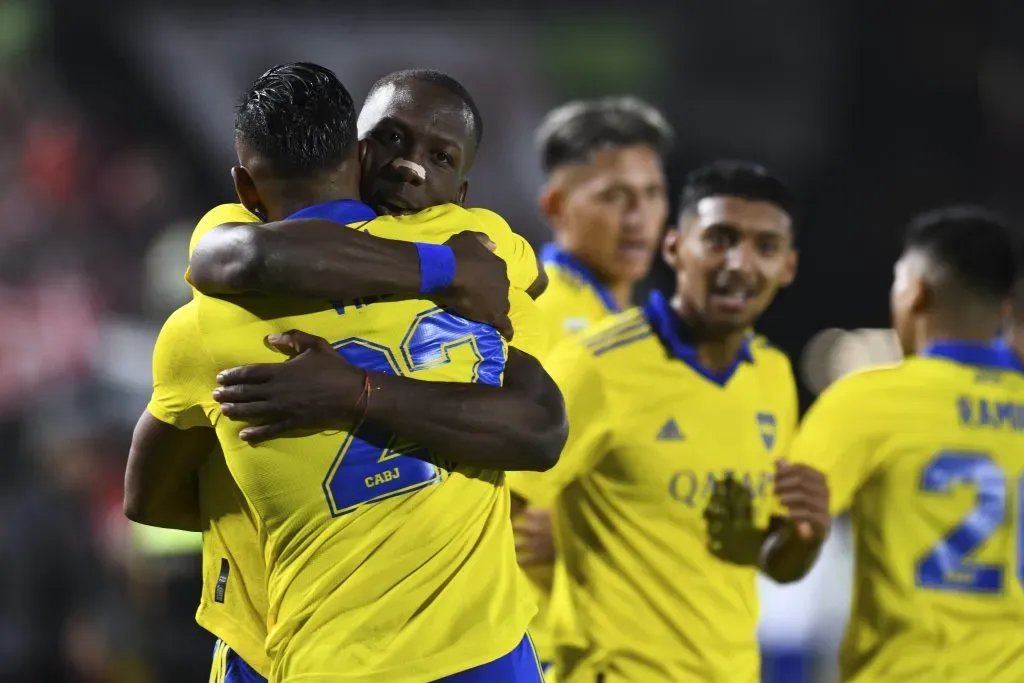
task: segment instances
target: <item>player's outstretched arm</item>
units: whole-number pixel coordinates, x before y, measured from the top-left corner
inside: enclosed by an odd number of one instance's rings
[[[823,473],[805,465],[795,465],[782,460],[776,463],[775,492],[789,516],[772,517],[768,530],[758,528],[754,521],[752,492],[730,476],[717,482],[704,514],[707,527],[709,552],[726,562],[742,566],[755,566],[778,583],[790,583],[802,579],[811,569],[829,532],[830,521],[828,488]]]
[[[492,253],[493,246],[482,233],[464,232],[450,238],[443,246],[386,239],[320,219],[298,219],[264,224],[250,223],[223,224],[209,231],[198,241],[190,261],[190,281],[202,294],[217,295],[257,292],[300,297],[322,298],[337,301],[385,295],[429,295],[461,316],[496,327],[506,338],[511,338],[508,295],[509,284],[505,262]]]
[[[213,428],[180,429],[157,419],[147,411],[140,418],[135,429],[127,463],[125,479],[124,510],[126,516],[133,521],[151,526],[201,532],[198,474],[199,466],[218,444]]]
[[[787,517],[774,517],[761,549],[759,566],[764,573],[779,583],[788,583],[800,580],[811,570],[829,533],[831,523],[829,491],[825,475],[821,471],[804,464],[793,464],[784,459],[776,461],[775,482],[775,494],[786,509]]]
[[[560,391],[535,358],[510,348],[503,387],[463,383],[432,382],[362,371],[341,358],[324,339],[295,331],[269,338],[269,343],[293,357],[285,363],[244,366],[224,371],[217,378],[222,386],[213,393],[226,417],[259,424],[242,430],[240,437],[249,442],[261,441],[294,429],[347,429],[360,419],[382,427],[461,464],[499,470],[546,470],[554,465],[565,442],[568,429]],[[370,381],[370,392],[364,392],[366,376]]]

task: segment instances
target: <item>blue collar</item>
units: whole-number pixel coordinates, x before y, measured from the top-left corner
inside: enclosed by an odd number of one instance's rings
[[[670,306],[664,295],[655,290],[651,292],[647,303],[644,307],[644,314],[652,328],[670,353],[686,364],[703,377],[720,386],[725,386],[738,369],[742,362],[753,363],[754,359],[750,348],[749,337],[745,339],[735,359],[726,369],[720,372],[711,371],[700,364],[696,347],[688,338],[688,331],[684,323]]]
[[[964,364],[1020,372],[1024,371],[1024,364],[1005,343],[999,342],[988,343],[945,341],[931,344],[917,355],[922,357],[941,358]]]
[[[341,224],[348,224],[374,220],[377,216],[373,209],[359,200],[347,199],[341,199],[313,205],[300,210],[287,217],[287,219],[314,218],[326,219]]]
[[[608,312],[618,314],[621,310],[611,292],[604,284],[600,282],[592,271],[576,257],[563,250],[557,245],[552,242],[543,246],[541,250],[541,261],[545,264],[557,265],[569,271],[587,283],[599,297]]]
[[[1018,372],[1024,373],[1024,358],[1017,354],[1014,348],[1009,345],[1004,339],[1000,338],[994,342],[995,348],[1007,354],[1010,358],[1010,362],[1014,365],[1014,369]]]

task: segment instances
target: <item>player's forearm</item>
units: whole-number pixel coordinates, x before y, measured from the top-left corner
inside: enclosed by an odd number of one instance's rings
[[[323,298],[337,300],[396,294],[416,294],[421,287],[419,254],[414,243],[381,238],[320,219],[297,219],[284,222],[221,226],[204,235],[197,245],[190,262],[191,280],[195,287],[206,294],[227,294],[251,291],[294,296]]]
[[[520,384],[513,382],[502,388],[475,384],[428,382],[387,375],[374,376],[366,420],[380,425],[431,450],[438,455],[464,465],[507,471],[526,470],[543,471],[555,466],[568,432],[562,400],[557,388],[542,370],[543,378],[539,378],[524,359],[511,362],[506,374],[530,375]]]
[[[804,539],[799,536],[794,525],[787,521],[767,533],[761,546],[760,567],[761,571],[778,583],[783,584],[799,581],[808,574],[819,556],[822,545],[821,539]]]

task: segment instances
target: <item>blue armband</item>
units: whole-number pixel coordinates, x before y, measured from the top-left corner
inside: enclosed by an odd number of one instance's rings
[[[418,252],[420,265],[420,294],[433,294],[450,287],[455,275],[455,258],[452,250],[449,246],[423,243],[415,243]]]

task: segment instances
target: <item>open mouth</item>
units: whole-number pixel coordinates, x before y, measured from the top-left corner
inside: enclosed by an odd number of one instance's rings
[[[618,245],[619,250],[622,254],[633,257],[645,257],[650,254],[652,250],[650,244],[644,241],[636,240],[621,240]]]
[[[732,287],[713,287],[710,296],[711,302],[715,307],[725,311],[734,313],[743,311],[746,307],[753,299],[755,294],[751,289],[742,287],[730,286]]]

